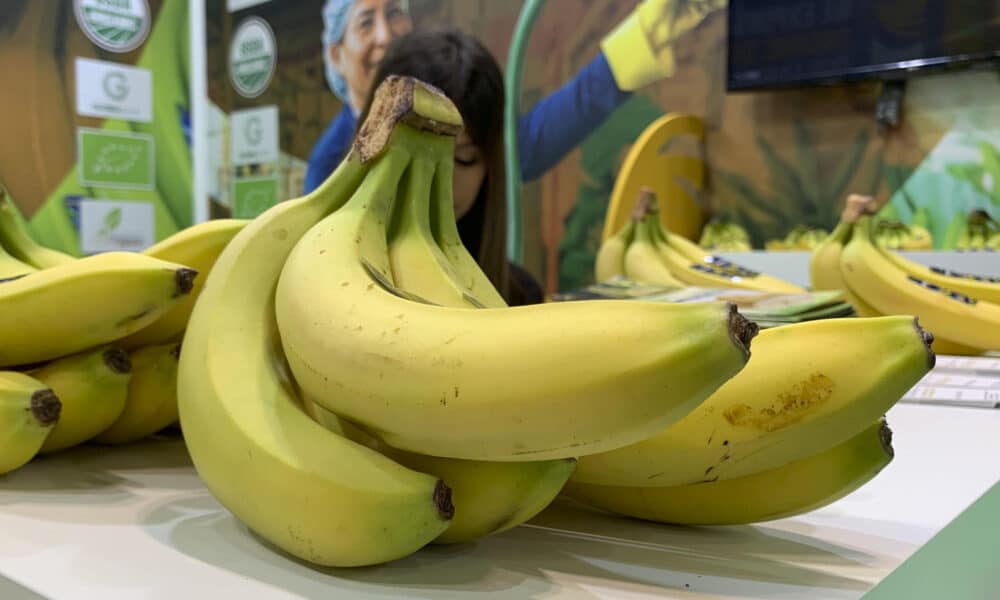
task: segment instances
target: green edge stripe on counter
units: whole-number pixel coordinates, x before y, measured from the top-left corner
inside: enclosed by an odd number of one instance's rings
[[[888,600],[947,599],[980,600],[1000,598],[1000,483],[997,483],[869,592],[863,597],[867,600]]]

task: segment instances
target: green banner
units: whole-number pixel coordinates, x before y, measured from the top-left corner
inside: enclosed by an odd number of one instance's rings
[[[80,183],[86,186],[99,186],[144,189],[153,189],[155,185],[155,157],[153,137],[143,134],[79,128],[78,133],[78,147]]]

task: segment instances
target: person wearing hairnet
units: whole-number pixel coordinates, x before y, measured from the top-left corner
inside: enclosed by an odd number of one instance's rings
[[[636,90],[673,74],[675,67],[673,45],[678,38],[695,27],[710,13],[726,5],[726,0],[644,0],[602,40],[600,53],[560,89],[540,101],[519,120],[517,140],[523,180],[530,181],[541,176],[581,142]],[[324,30],[322,36],[327,83],[345,105],[315,145],[309,159],[305,180],[305,193],[314,190],[330,175],[346,154],[354,135],[358,114],[364,106],[375,70],[391,41],[410,32],[414,28],[406,0],[326,0],[323,9]]]

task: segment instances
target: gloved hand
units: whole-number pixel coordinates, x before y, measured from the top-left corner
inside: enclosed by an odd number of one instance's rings
[[[623,91],[635,91],[655,81],[673,75],[675,68],[673,47],[677,39],[693,29],[711,13],[726,6],[728,0],[644,0],[633,12],[602,40],[601,47],[609,63],[617,85]]]

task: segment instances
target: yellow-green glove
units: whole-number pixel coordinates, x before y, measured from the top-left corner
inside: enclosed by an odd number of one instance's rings
[[[685,33],[693,29],[711,13],[726,6],[726,0],[644,0],[633,12],[602,40],[601,47],[607,59],[618,88],[624,91],[634,91],[660,79],[671,76],[675,69],[673,49],[675,41]]]

